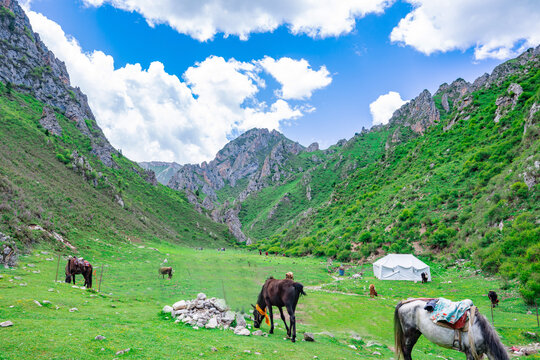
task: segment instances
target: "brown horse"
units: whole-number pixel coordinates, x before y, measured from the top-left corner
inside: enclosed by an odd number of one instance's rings
[[[281,318],[285,325],[288,337],[291,337],[291,341],[295,343],[296,335],[296,323],[295,312],[299,297],[306,294],[303,290],[303,285],[288,279],[275,279],[271,277],[266,280],[258,297],[256,306],[253,305],[254,327],[259,328],[264,317],[268,326],[270,325],[269,333],[272,334],[274,329],[272,306],[277,306],[280,312]],[[282,307],[286,307],[290,321],[290,328],[287,324]]]
[[[159,270],[159,274],[163,276],[162,277],[163,279],[165,275],[168,275],[168,279],[172,279],[173,269],[172,267],[160,267]]]
[[[376,290],[375,291],[375,286],[372,284],[371,283],[369,287],[370,293],[370,297],[373,298],[378,296],[378,294]]]
[[[65,283],[71,283],[71,279],[73,279],[73,284],[75,284],[75,274],[82,274],[85,280],[84,286],[88,288],[92,288],[92,278],[93,268],[91,264],[87,261],[83,259],[79,259],[75,257],[70,257],[66,265],[65,272],[66,276]]]

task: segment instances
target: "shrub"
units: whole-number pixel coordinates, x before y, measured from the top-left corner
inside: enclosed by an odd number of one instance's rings
[[[513,183],[510,188],[512,193],[514,197],[523,198],[527,197],[528,193],[528,188],[526,184],[520,181]]]

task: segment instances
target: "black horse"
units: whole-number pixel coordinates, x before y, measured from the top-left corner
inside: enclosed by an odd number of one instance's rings
[[[272,306],[277,306],[280,312],[281,318],[285,325],[287,333],[293,343],[296,338],[296,323],[295,312],[299,297],[306,294],[303,290],[303,284],[288,279],[275,279],[271,277],[266,280],[257,299],[257,306],[253,305],[254,327],[259,328],[264,317],[267,323],[270,327],[269,333],[272,334],[274,329]],[[290,328],[287,324],[282,307],[286,307],[290,320]]]
[[[84,286],[88,288],[92,288],[92,278],[93,268],[91,264],[87,261],[83,259],[79,259],[75,257],[70,257],[66,265],[65,271],[66,277],[65,282],[70,283],[72,279],[75,285],[75,274],[82,274],[85,280]]]
[[[490,290],[488,293],[488,297],[490,300],[493,308],[494,308],[498,305],[499,301],[497,293],[494,291]]]

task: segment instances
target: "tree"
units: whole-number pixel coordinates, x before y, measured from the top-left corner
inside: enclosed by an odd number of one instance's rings
[[[8,81],[6,84],[6,90],[8,95],[11,95],[12,91],[12,85],[13,87],[12,83]]]

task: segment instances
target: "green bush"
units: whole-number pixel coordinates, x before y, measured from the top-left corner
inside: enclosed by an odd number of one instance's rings
[[[526,184],[522,182],[518,181],[511,185],[510,189],[514,197],[522,198],[526,198],[528,194],[528,188]]]

